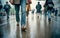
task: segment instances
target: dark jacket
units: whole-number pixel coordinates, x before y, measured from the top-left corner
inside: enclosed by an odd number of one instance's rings
[[[51,0],[51,2],[46,1],[45,5],[43,6],[48,8],[46,9],[49,10],[53,9],[54,5],[54,4]],[[51,8],[49,5],[50,3],[52,6]]]
[[[11,7],[10,6],[9,4],[5,4],[4,7],[5,11],[9,11]]]
[[[42,6],[39,4],[37,4],[36,7],[37,12],[41,12],[41,10]]]

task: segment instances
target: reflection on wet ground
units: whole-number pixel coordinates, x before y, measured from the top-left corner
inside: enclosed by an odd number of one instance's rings
[[[28,18],[26,22],[27,28],[26,32],[22,32],[21,30],[21,26],[17,26],[16,24],[15,15],[11,15],[9,20],[7,24],[3,26],[0,27],[0,38],[60,38],[60,19],[59,21],[60,17],[57,17],[57,20],[54,16],[54,19],[53,17],[51,23],[48,22],[48,20],[47,16],[45,16],[42,14],[41,13],[38,18],[38,15],[39,14],[34,14],[34,15],[30,13]]]

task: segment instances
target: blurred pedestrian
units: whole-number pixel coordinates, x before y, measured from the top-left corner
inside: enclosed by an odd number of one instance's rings
[[[3,24],[4,20],[6,20],[5,17],[6,19],[6,14],[3,8],[3,6],[0,0],[0,24]]]
[[[27,18],[30,10],[31,12],[31,5],[32,1],[30,0],[25,0],[27,1],[26,6],[26,12]]]
[[[17,27],[18,25],[19,27],[19,21],[21,24],[21,28],[24,32],[26,29],[26,0],[10,0],[10,3],[15,6],[16,16]],[[21,23],[20,20],[20,14],[19,16],[20,5],[21,7]]]
[[[54,4],[52,0],[46,0],[45,4],[44,5],[45,10],[44,8],[45,12],[46,15],[48,10],[49,10],[53,11],[52,10],[54,6]]]
[[[11,8],[10,3],[9,5],[7,1],[6,4],[5,3],[4,8],[6,12],[7,16],[7,20],[9,20],[9,13]]]
[[[55,16],[57,16],[58,12],[57,7],[55,10]]]
[[[41,13],[41,9],[42,7],[39,1],[37,5],[36,4],[36,9],[37,13]]]
[[[54,4],[52,0],[50,1],[46,1],[45,6],[47,6],[48,18],[49,21],[51,21],[51,15],[52,11],[54,8],[53,9],[54,5]]]
[[[0,0],[0,12],[3,7],[2,3],[1,2]]]

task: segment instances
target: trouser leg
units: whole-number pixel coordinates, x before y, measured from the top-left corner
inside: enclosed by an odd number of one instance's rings
[[[26,25],[26,0],[21,0],[21,25]]]
[[[9,20],[9,11],[5,12],[7,13],[7,20]]]
[[[16,17],[16,21],[19,22],[20,21],[19,14],[20,5],[15,5]]]

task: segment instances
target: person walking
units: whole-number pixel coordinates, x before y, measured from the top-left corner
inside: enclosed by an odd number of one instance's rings
[[[39,1],[37,5],[36,4],[36,9],[37,13],[41,13],[41,9],[42,7]]]
[[[55,16],[57,16],[58,12],[57,8],[55,8]]]
[[[26,29],[26,0],[10,0],[10,3],[15,6],[16,16],[17,27],[18,25],[19,27],[20,17],[19,13],[20,7],[21,5],[21,28],[24,32]]]
[[[52,10],[54,6],[54,4],[52,0],[46,0],[45,4],[44,5],[44,12],[46,16],[47,14],[47,12],[49,9]]]
[[[53,9],[54,5],[54,4],[52,0],[46,0],[45,5],[44,3],[45,12],[46,10],[45,14],[49,13],[48,14],[48,20],[51,21],[51,13],[54,11],[52,11],[54,8]]]
[[[7,1],[6,4],[4,6],[5,11],[7,15],[7,20],[9,20],[9,14],[11,7],[8,3]]]
[[[28,18],[29,12],[30,10],[31,12],[31,5],[32,1],[30,0],[25,0],[27,1],[26,4],[26,14]]]
[[[42,13],[41,10],[42,7],[39,1],[38,4],[36,6],[36,11],[38,15],[38,19],[41,13]]]

